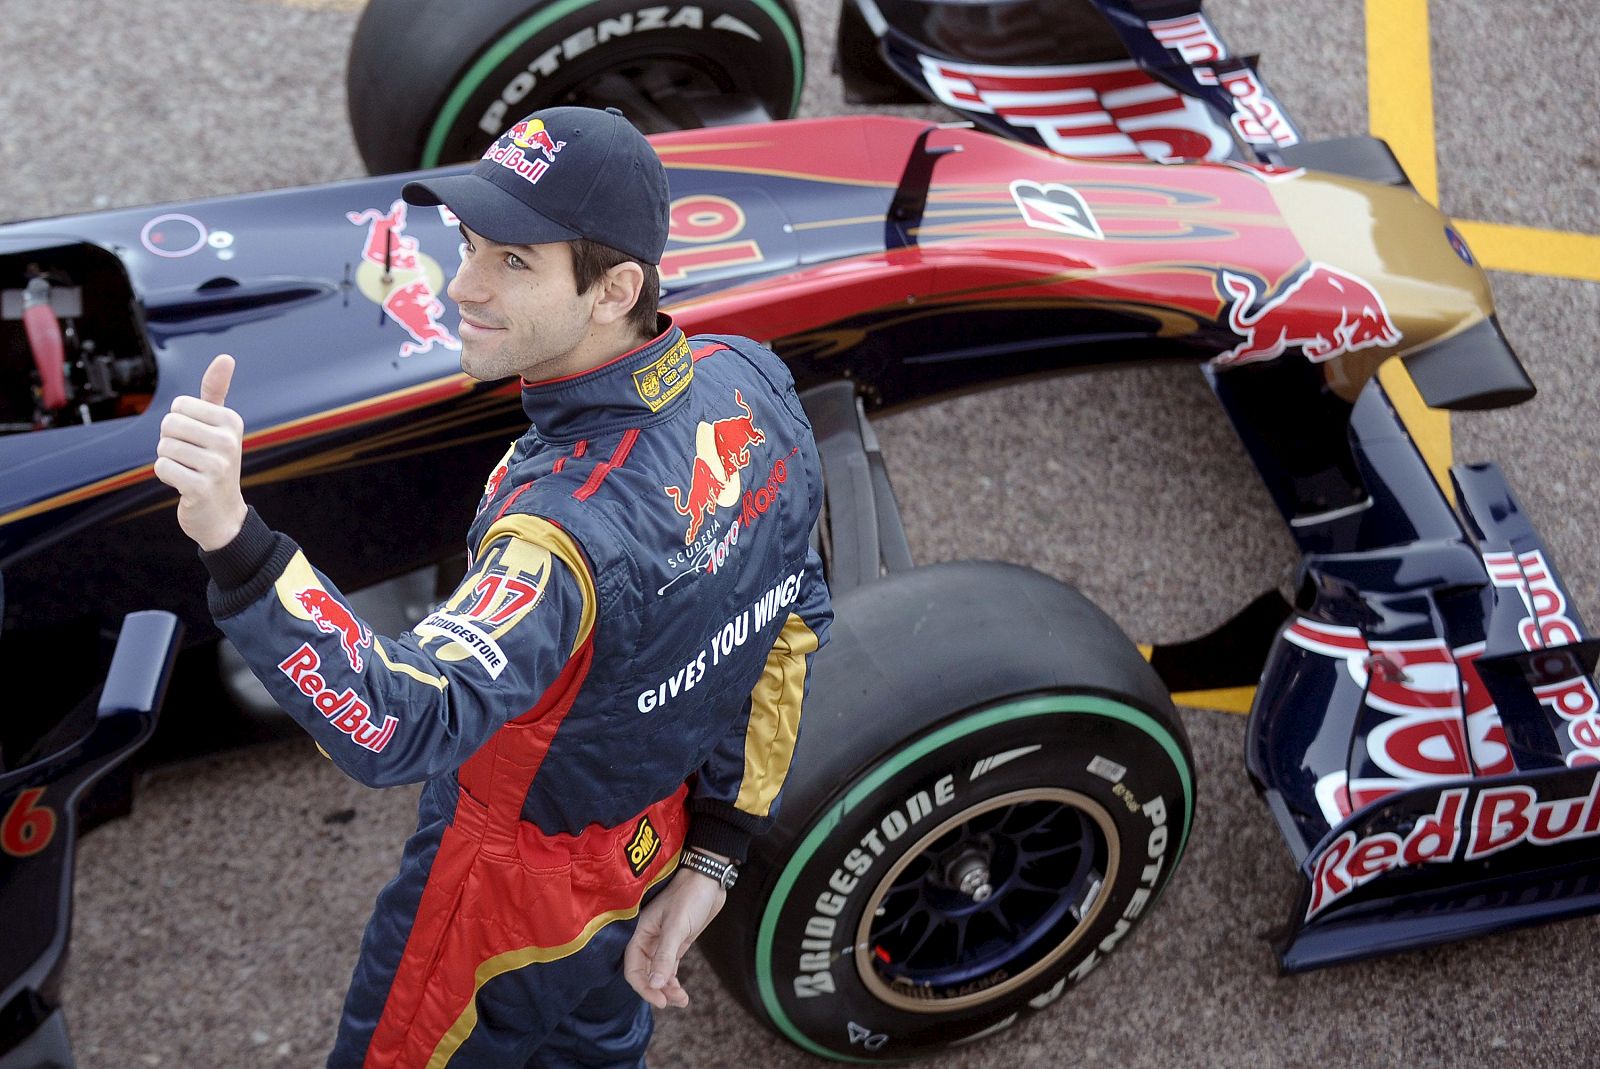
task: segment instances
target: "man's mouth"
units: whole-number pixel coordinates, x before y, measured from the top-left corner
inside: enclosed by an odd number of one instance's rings
[[[464,333],[485,333],[504,329],[504,327],[491,324],[463,313],[461,317],[461,328]]]

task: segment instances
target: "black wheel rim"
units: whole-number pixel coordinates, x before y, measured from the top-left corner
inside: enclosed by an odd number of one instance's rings
[[[649,134],[704,127],[730,121],[761,121],[747,118],[747,114],[772,118],[756,99],[738,93],[728,76],[714,65],[695,61],[682,54],[643,54],[577,82],[559,94],[555,103],[595,108],[616,107],[642,132]]]
[[[857,969],[866,987],[880,1000],[908,1011],[942,1013],[995,1001],[1035,979],[1063,957],[1092,926],[1106,900],[1101,891],[1115,880],[1119,862],[1118,837],[1110,816],[1098,802],[1074,791],[1035,787],[991,798],[946,820],[916,843],[884,874],[867,903],[854,946]]]

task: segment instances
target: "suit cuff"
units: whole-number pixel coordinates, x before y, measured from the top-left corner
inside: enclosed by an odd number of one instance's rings
[[[708,799],[691,799],[687,806],[690,816],[690,826],[686,846],[724,855],[739,864],[747,859],[751,839],[765,830],[770,821],[750,815],[727,803]]]
[[[199,555],[212,579],[208,589],[208,603],[214,618],[220,620],[239,613],[269,588],[287,565],[298,547],[287,537],[270,529],[252,506],[237,536],[228,544],[214,551],[200,551]]]

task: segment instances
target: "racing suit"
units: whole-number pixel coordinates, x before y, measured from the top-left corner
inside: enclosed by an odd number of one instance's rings
[[[810,537],[821,506],[821,462],[787,368],[767,350],[742,337],[687,338],[672,325],[648,344],[584,374],[522,386],[530,427],[492,472],[470,531],[468,576],[438,609],[398,639],[376,636],[287,536],[271,531],[252,510],[239,537],[207,560],[212,614],[274,696],[343,771],[373,787],[425,780],[417,826],[367,928],[329,1066],[399,1067],[641,1064],[652,1026],[649,1008],[621,978],[621,956],[647,891],[671,873],[686,842],[742,859],[750,836],[770,820],[794,752],[811,657],[825,640],[832,609]]]

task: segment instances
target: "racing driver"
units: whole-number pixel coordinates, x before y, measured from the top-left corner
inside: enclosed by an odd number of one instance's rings
[[[198,397],[178,397],[163,422],[154,473],[180,493],[177,517],[210,571],[209,604],[217,621],[277,700],[344,772],[372,787],[424,781],[417,829],[405,845],[398,874],[381,892],[364,937],[329,1067],[641,1066],[652,1027],[651,1007],[688,1004],[676,972],[683,953],[721,907],[750,839],[770,820],[794,751],[811,659],[826,637],[832,609],[810,538],[823,494],[817,449],[788,371],[772,353],[743,337],[687,337],[655,308],[669,213],[666,173],[650,145],[618,112],[556,107],[530,116],[507,131],[469,173],[410,182],[402,194],[413,205],[445,205],[461,222],[462,264],[447,290],[461,310],[462,370],[484,382],[519,375],[529,428],[492,471],[468,532],[468,574],[452,595],[405,635],[375,636],[328,577],[244,502],[240,486],[243,422],[225,403],[235,361],[222,354],[207,368]]]

